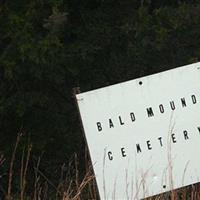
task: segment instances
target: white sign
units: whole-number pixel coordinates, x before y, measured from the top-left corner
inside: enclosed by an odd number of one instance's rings
[[[200,63],[196,63],[171,70],[103,88],[79,94],[76,96],[92,161],[100,195],[102,200],[132,200],[139,199],[151,196],[188,185],[199,182],[200,174],[200,67]]]

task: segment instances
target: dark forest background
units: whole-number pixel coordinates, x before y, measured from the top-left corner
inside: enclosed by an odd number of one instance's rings
[[[31,142],[33,146],[32,161],[42,154],[41,168],[47,177],[57,177],[62,163],[68,162],[75,152],[80,159],[80,168],[84,168],[85,144],[78,113],[73,95],[73,87],[80,87],[81,92],[90,90],[132,79],[198,61],[200,57],[200,0],[194,0],[33,0],[29,1],[21,0],[10,1],[0,0],[0,153],[5,155],[7,161],[3,169],[6,174],[18,132],[23,132],[23,138],[20,145],[21,151],[27,143]]]

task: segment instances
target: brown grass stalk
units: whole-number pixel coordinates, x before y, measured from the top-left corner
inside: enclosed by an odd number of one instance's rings
[[[9,173],[8,184],[8,188],[6,198],[7,200],[11,200],[11,191],[12,187],[13,173],[13,169],[15,160],[16,154],[17,149],[22,135],[22,133],[20,132],[17,137],[16,141],[12,155],[10,164]]]
[[[27,153],[25,162],[24,164],[25,150],[23,150],[22,158],[21,161],[21,165],[20,180],[20,199],[23,200],[24,200],[24,196],[26,185],[26,179],[28,166],[30,158],[31,151],[32,149],[32,145],[28,145]]]

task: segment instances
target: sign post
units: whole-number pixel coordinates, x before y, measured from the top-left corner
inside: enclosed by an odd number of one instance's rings
[[[99,191],[102,200],[123,200],[127,199],[132,200],[145,198],[185,186],[199,182],[200,174],[200,156],[197,155],[200,151],[200,63],[196,63],[153,75],[144,77],[88,92],[82,93],[76,95],[77,100],[94,170]]]

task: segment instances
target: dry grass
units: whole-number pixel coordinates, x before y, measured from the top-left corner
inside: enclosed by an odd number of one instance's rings
[[[0,174],[0,199],[13,200],[68,200],[99,200],[95,179],[90,162],[88,160],[88,155],[86,152],[85,161],[86,165],[85,167],[86,171],[84,176],[81,178],[79,174],[79,167],[78,158],[76,154],[74,156],[72,160],[67,164],[63,164],[61,167],[60,180],[52,182],[40,169],[41,157],[37,159],[33,167],[34,171],[32,179],[28,178],[30,175],[29,171],[31,166],[29,164],[30,162],[32,146],[29,143],[26,148],[24,148],[22,153],[21,158],[19,174],[15,173],[15,163],[17,151],[22,136],[23,135],[19,134],[16,141],[10,163],[9,173],[6,175],[8,182],[7,186],[1,185],[1,179],[4,174]],[[200,183],[195,185],[190,186],[177,190],[173,190],[167,193],[146,199],[147,200],[200,200]],[[0,169],[4,165],[5,161],[4,156],[0,152]],[[20,182],[19,183],[19,189],[13,192],[14,181],[16,185],[16,181]]]

